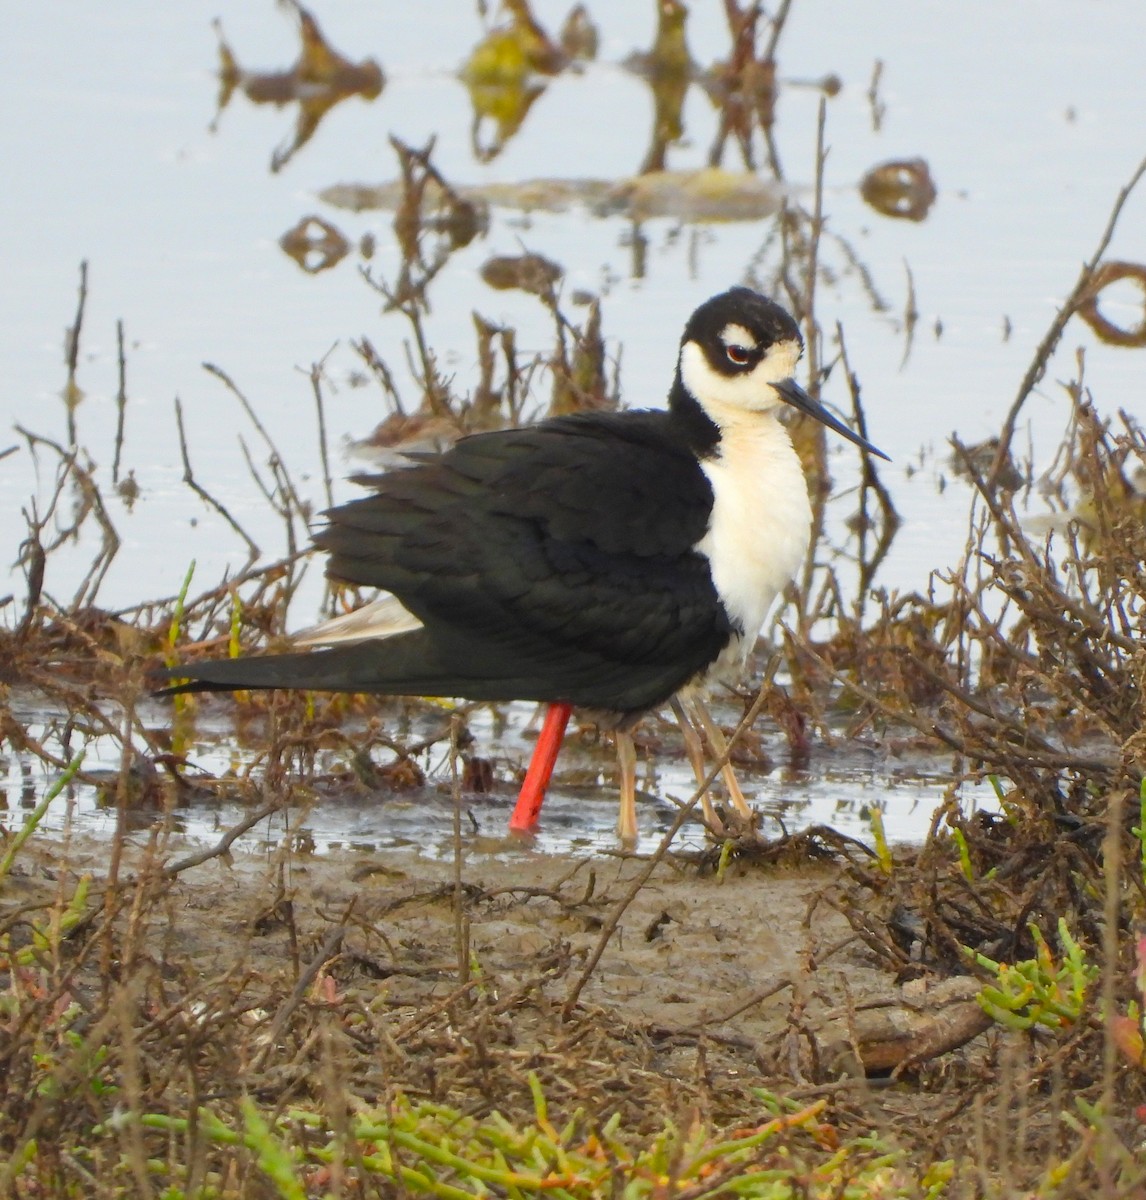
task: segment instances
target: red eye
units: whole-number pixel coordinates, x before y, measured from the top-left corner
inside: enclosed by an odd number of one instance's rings
[[[745,365],[751,360],[751,351],[747,348],[733,344],[730,344],[725,347],[727,358],[735,365]]]

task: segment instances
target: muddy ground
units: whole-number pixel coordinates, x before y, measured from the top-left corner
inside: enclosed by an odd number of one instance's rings
[[[281,1109],[338,1096],[371,1105],[401,1092],[469,1111],[498,1110],[523,1121],[532,1110],[527,1077],[537,1073],[555,1119],[583,1109],[599,1122],[619,1112],[627,1131],[651,1136],[669,1119],[731,1129],[755,1125],[768,1116],[760,1089],[796,1104],[823,1098],[840,1137],[880,1132],[916,1165],[971,1151],[966,1170],[990,1159],[1004,1129],[1009,1154],[1042,1163],[1060,1135],[1050,1108],[1017,1114],[1016,1072],[1051,1100],[1049,1077],[1029,1069],[1027,1044],[986,1027],[972,980],[900,979],[845,919],[860,868],[840,856],[811,862],[815,839],[792,845],[788,862],[731,862],[721,876],[697,857],[547,856],[516,847],[455,862],[429,860],[407,850],[314,855],[295,847],[268,854],[233,849],[190,867],[182,849],[135,835],[123,849],[115,884],[108,883],[109,845],[103,842],[31,843],[5,897],[5,914],[67,894],[85,872],[95,877],[96,913],[73,931],[56,979],[62,1002],[82,1007],[119,1064],[133,1061],[139,1109],[183,1111],[194,1096],[224,1105],[245,1094]],[[31,1124],[51,1129],[56,1115],[50,1105]],[[999,1080],[1000,1055],[1012,1065]],[[56,1067],[70,1081],[75,1064]]]

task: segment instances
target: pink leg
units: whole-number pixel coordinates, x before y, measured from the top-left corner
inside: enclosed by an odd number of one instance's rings
[[[563,703],[555,703],[549,705],[519,796],[509,822],[509,831],[517,833],[527,832],[535,829],[573,706]]]
[[[616,747],[620,772],[620,806],[617,827],[618,836],[625,845],[635,844],[638,836],[638,829],[635,798],[637,759],[632,733],[618,729],[615,734]]]

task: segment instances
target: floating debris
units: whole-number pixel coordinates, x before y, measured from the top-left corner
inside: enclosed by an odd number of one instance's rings
[[[553,289],[563,276],[564,272],[562,267],[541,255],[531,253],[517,256],[496,256],[487,260],[481,267],[481,278],[490,286],[499,290],[520,290],[543,297],[552,296]]]
[[[280,246],[287,255],[296,261],[303,270],[310,274],[317,274],[334,266],[349,253],[350,244],[337,228],[320,216],[311,215],[303,218],[293,227],[284,233],[279,241]]]
[[[544,179],[456,187],[457,194],[472,201],[529,212],[563,212],[578,206],[586,208],[595,216],[670,217],[689,222],[741,221],[758,220],[778,212],[784,191],[776,183],[751,172],[736,172],[712,167],[688,171],[655,171],[618,181],[583,179]],[[319,199],[331,206],[354,211],[397,209],[403,193],[400,180],[377,185],[337,184],[320,191]],[[433,202],[432,185],[427,186],[427,201]]]
[[[686,222],[754,221],[773,215],[779,210],[782,193],[776,184],[752,172],[729,171],[718,167],[708,167],[693,171],[657,171],[646,173],[618,186],[615,196],[623,202],[624,209],[636,218],[673,217]]]
[[[870,206],[885,216],[919,222],[926,217],[937,196],[937,191],[926,161],[920,158],[906,160],[893,160],[874,167],[865,175],[860,185],[861,196]]]
[[[1078,314],[1091,328],[1099,339],[1107,344],[1133,348],[1146,346],[1146,266],[1129,262],[1112,260],[1102,263],[1096,270],[1086,297],[1077,309]],[[1118,326],[1099,311],[1098,300],[1100,293],[1112,284],[1126,279],[1137,285],[1141,295],[1142,310],[1137,325],[1126,327]]]

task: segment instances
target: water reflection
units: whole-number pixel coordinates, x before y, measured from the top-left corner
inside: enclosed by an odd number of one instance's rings
[[[640,173],[665,170],[667,147],[681,142],[684,136],[683,105],[694,75],[694,65],[687,46],[685,31],[688,12],[681,0],[660,0],[657,6],[658,23],[654,44],[648,52],[631,54],[624,62],[625,68],[646,80],[653,94],[653,127],[650,146],[640,167]]]
[[[775,18],[769,19],[766,40],[759,47],[761,8],[755,3],[742,11],[735,2],[726,5],[732,46],[729,58],[712,66],[702,81],[719,114],[718,128],[709,156],[709,165],[717,165],[722,161],[726,143],[730,137],[734,140],[744,166],[751,171],[756,167],[755,136],[758,130],[762,134],[770,168],[778,179],[781,174],[778,154],[772,134],[776,95],[776,64],[774,56],[791,3],[782,3]]]
[[[555,76],[579,59],[592,59],[596,53],[599,36],[583,5],[578,5],[570,12],[558,42],[551,38],[532,13],[526,0],[503,0],[510,20],[490,30],[479,42],[460,71],[460,78],[469,91],[473,111],[471,146],[476,161],[487,162],[495,158],[522,126],[531,107],[545,90],[547,77]],[[494,132],[488,135],[483,131],[491,124]]]
[[[288,3],[299,20],[300,56],[292,67],[284,71],[253,71],[242,68],[223,35],[221,20],[214,21],[219,40],[219,95],[212,130],[217,129],[222,114],[238,89],[254,104],[272,104],[279,108],[297,103],[298,113],[293,137],[272,153],[271,172],[279,172],[311,138],[328,112],[343,100],[356,95],[370,102],[381,94],[385,81],[381,66],[371,57],[355,63],[332,48],[324,37],[314,17],[298,3]]]

